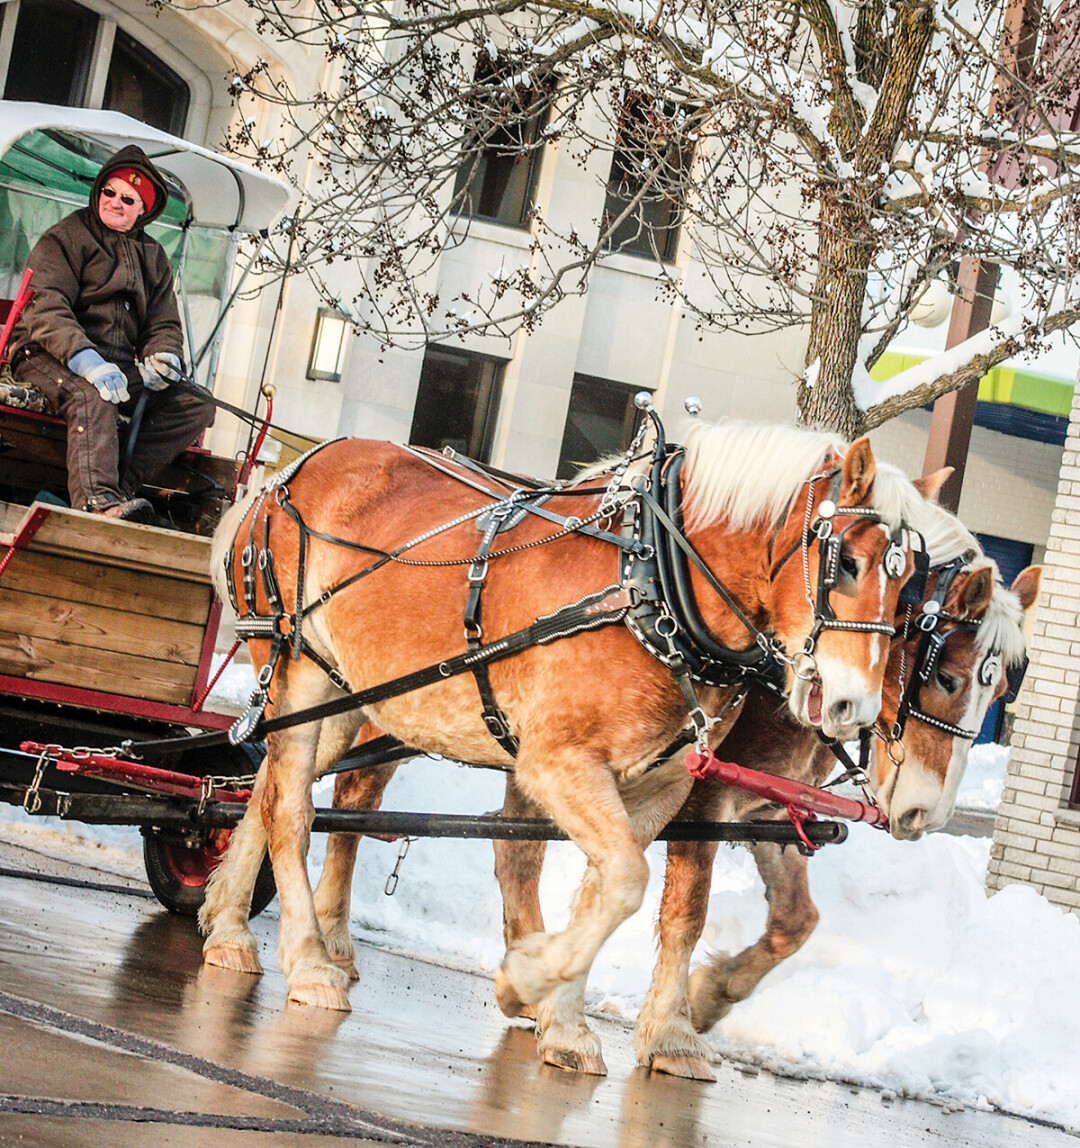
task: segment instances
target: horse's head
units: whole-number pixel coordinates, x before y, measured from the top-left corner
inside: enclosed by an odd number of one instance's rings
[[[880,723],[888,735],[878,742],[868,780],[872,794],[889,819],[891,834],[900,839],[916,839],[924,832],[941,828],[951,816],[971,745],[992,702],[1006,694],[1016,695],[1026,662],[1022,619],[1036,598],[1041,568],[1031,566],[1020,573],[1009,590],[996,580],[996,567],[981,555],[962,567],[956,562],[932,569],[922,606],[906,614],[890,649]]]
[[[894,467],[877,466],[866,438],[849,446],[832,436],[806,430],[733,423],[718,427],[697,427],[686,437],[687,465],[692,481],[687,490],[687,526],[709,561],[726,563],[734,596],[752,612],[756,626],[769,631],[777,645],[791,659],[789,705],[796,719],[833,737],[846,737],[875,720],[881,705],[881,688],[900,590],[914,566],[903,525],[906,507],[924,502],[914,485]],[[709,525],[724,524],[728,529],[710,538]],[[712,617],[719,626],[722,605],[716,602]]]
[[[771,561],[770,580],[773,632],[791,657],[789,705],[796,719],[838,739],[852,736],[858,727],[873,723],[880,709],[882,684],[899,596],[915,565],[903,523],[906,507],[922,500],[912,484],[893,467],[878,467],[865,437],[821,468],[823,472],[806,481],[776,535]]]

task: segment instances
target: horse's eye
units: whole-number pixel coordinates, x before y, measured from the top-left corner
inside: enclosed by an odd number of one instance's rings
[[[839,562],[840,571],[847,579],[856,580],[858,576],[858,565],[856,559],[842,551]]]
[[[953,695],[957,693],[961,687],[962,683],[960,678],[948,673],[943,670],[938,670],[936,677],[937,683],[946,694]]]

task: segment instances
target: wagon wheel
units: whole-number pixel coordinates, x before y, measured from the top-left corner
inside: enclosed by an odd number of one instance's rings
[[[148,879],[155,896],[171,912],[192,917],[196,916],[203,902],[210,875],[220,862],[228,845],[231,830],[213,830],[198,842],[193,843],[152,830],[145,830],[143,852]],[[251,900],[250,917],[257,916],[273,900],[276,890],[270,859],[266,855],[256,880]]]

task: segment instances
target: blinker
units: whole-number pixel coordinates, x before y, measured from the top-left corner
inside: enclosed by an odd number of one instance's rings
[[[899,604],[905,606],[909,605],[916,606],[922,601],[926,594],[929,569],[929,554],[924,550],[916,550],[913,555],[914,559],[914,569],[912,575],[902,588],[898,600]],[[889,556],[887,551],[886,556],[886,562]]]
[[[1006,670],[1007,688],[1003,696],[1003,702],[1010,704],[1017,699],[1023,683],[1029,663],[1029,659],[1026,653],[1020,662],[1009,665]]]
[[[825,553],[823,558],[824,568],[822,583],[825,587],[832,588],[836,585],[842,546],[841,538],[836,535],[829,535],[824,542]]]
[[[942,649],[945,643],[946,636],[939,632],[928,633],[926,651],[918,676],[923,683],[927,684],[933,679]]]

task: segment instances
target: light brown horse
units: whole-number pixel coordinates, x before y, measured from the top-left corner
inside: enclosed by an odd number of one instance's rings
[[[495,979],[499,1004],[510,1016],[585,976],[601,943],[641,902],[648,873],[643,848],[684,802],[691,784],[678,760],[647,769],[687,723],[688,700],[669,672],[623,625],[611,624],[492,663],[490,684],[519,746],[514,759],[494,741],[482,720],[474,681],[461,676],[332,717],[269,733],[265,766],[238,842],[236,856],[248,860],[262,851],[263,834],[249,823],[261,815],[280,897],[279,958],[293,1001],[347,1010],[347,977],[327,952],[306,873],[313,779],[341,759],[365,717],[407,744],[471,763],[513,767],[515,784],[583,849],[590,862],[566,930],[557,934],[536,933],[515,941]],[[231,589],[214,562],[221,594],[244,595],[243,550],[260,538],[272,556],[287,615],[298,614],[293,585],[302,584],[305,602],[322,606],[304,616],[303,641],[315,656],[270,660],[268,640],[250,642],[255,667],[270,666],[269,697],[277,718],[341,696],[319,660],[361,691],[463,651],[462,620],[468,588],[461,566],[477,553],[476,517],[491,501],[409,449],[354,440],[327,445],[269,497],[251,498],[228,515],[215,536],[215,555],[233,554]],[[688,438],[681,482],[689,542],[759,630],[768,630],[788,657],[803,651],[817,620],[810,588],[818,583],[818,552],[805,544],[807,525],[837,478],[838,520],[846,508],[875,507],[879,518],[848,523],[830,605],[842,627],[820,632],[814,654],[816,673],[797,679],[788,699],[792,715],[842,737],[877,716],[887,641],[880,631],[894,616],[901,586],[913,567],[909,551],[886,573],[885,564],[907,506],[920,500],[907,480],[891,469],[879,474],[866,439],[845,448],[830,437],[786,427],[697,426]],[[619,570],[619,551],[609,542],[531,515],[513,531],[513,551],[494,562],[484,592],[484,632],[496,639],[612,585]],[[210,886],[202,917],[208,961],[241,965],[253,944],[226,874]],[[715,640],[732,649],[747,649],[756,638],[694,569],[694,591],[704,624]],[[557,495],[545,503],[546,513],[587,519],[600,504],[600,492],[588,498]],[[696,694],[703,713],[714,717],[731,691],[708,688]],[[307,525],[306,564],[298,577],[298,519]],[[710,744],[720,741],[734,715],[710,730]],[[405,565],[401,547],[412,538],[408,559],[433,565]],[[258,610],[271,609],[260,587]]]
[[[950,582],[937,629],[943,639],[938,659],[928,668],[917,663],[922,630],[916,629],[892,642],[881,724],[887,733],[897,720],[906,681],[928,669],[925,683],[909,694],[918,716],[910,716],[900,745],[882,740],[869,786],[892,817],[893,835],[903,838],[942,826],[950,816],[973,734],[993,700],[1005,689],[1004,665],[1016,665],[1023,657],[1022,619],[1037,594],[1038,568],[1023,571],[1009,592],[993,581],[993,567],[977,555],[977,541],[949,514],[929,505],[917,520],[935,562],[966,561]],[[660,921],[660,956],[637,1029],[639,1060],[658,1070],[710,1080],[709,1049],[697,1037],[752,991],[763,976],[803,944],[818,920],[808,889],[804,854],[765,842],[751,847],[767,890],[770,909],[765,936],[737,956],[717,955],[686,984],[690,955],[704,924],[716,843],[674,842],[668,845],[668,865]],[[811,784],[821,784],[836,765],[833,755],[813,731],[796,724],[776,696],[753,689],[723,747],[724,755],[749,767],[780,773]],[[537,889],[544,850],[543,843],[495,842],[496,871],[503,897],[506,946],[543,928]],[[540,1055],[550,1063],[590,1072],[604,1072],[599,1046],[584,1024],[582,984],[555,994],[539,1006]],[[332,833],[315,901],[329,953],[355,977],[354,949],[349,934],[349,898],[358,837]],[[741,819],[771,815],[762,800],[713,782],[696,782],[679,818]],[[377,809],[394,765],[338,776],[333,800],[336,808]],[[541,812],[508,780],[506,816],[535,816]],[[914,777],[902,788],[929,801],[926,808],[895,804],[898,791],[897,764],[903,752],[902,770]],[[260,971],[253,947],[225,953],[246,971]],[[231,848],[224,867],[237,878],[245,866]],[[248,894],[236,894],[245,905],[262,850],[247,863]],[[940,569],[931,574],[926,601],[934,602]],[[377,737],[377,729],[367,726],[361,740]]]

